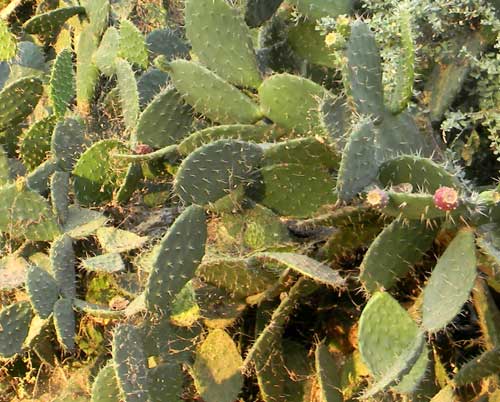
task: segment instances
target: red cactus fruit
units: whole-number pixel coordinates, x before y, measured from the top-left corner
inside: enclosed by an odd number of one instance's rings
[[[387,193],[383,190],[378,188],[374,188],[376,189],[371,190],[367,193],[366,200],[367,204],[375,208],[383,208],[387,206],[389,202],[389,198]]]
[[[147,154],[153,152],[153,151],[152,147],[146,144],[138,144],[137,146],[136,144],[135,150],[134,150],[136,154],[138,154],[142,155]]]
[[[455,189],[448,187],[439,187],[435,192],[433,197],[434,205],[439,209],[445,211],[451,211],[457,208],[459,204],[459,200],[458,193]]]

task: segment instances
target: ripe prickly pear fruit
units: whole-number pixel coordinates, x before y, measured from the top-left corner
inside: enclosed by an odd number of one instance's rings
[[[150,146],[146,144],[138,144],[135,148],[134,150],[135,154],[143,155],[146,154],[153,152],[153,148]]]
[[[440,187],[435,191],[433,199],[435,206],[439,209],[445,211],[452,211],[458,207],[459,201],[458,192],[454,189],[450,187]]]
[[[380,208],[380,209],[384,208],[388,205],[389,201],[389,197],[387,193],[383,190],[379,188],[374,188],[368,192],[366,197],[366,201],[368,205],[374,208]]]

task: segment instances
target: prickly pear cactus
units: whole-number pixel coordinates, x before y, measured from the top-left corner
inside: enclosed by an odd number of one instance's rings
[[[224,401],[300,402],[401,401],[495,401],[499,394],[500,191],[498,158],[499,8],[495,1],[469,0],[372,1],[332,0],[185,0],[170,1],[84,0],[77,2],[0,0],[0,388],[3,400],[119,402]]]

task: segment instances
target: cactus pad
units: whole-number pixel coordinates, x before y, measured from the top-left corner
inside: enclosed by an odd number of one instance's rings
[[[434,238],[435,232],[432,228],[428,228],[424,223],[417,221],[413,221],[406,223],[395,220],[380,233],[369,248],[360,267],[360,280],[365,288],[369,292],[374,292],[381,289],[390,289],[397,281],[405,276],[410,270],[414,264],[423,258],[425,252],[431,247]]]
[[[126,173],[126,165],[121,164],[110,158],[110,154],[127,152],[128,148],[119,141],[110,139],[100,141],[94,144],[83,153],[77,162],[73,170],[75,194],[79,202],[83,205],[91,205],[105,203],[113,198],[113,192],[118,188]]]
[[[15,81],[3,88],[0,92],[0,132],[21,122],[33,111],[41,97],[43,92],[42,82],[38,78],[27,77]]]
[[[59,297],[59,291],[57,283],[49,273],[43,269],[36,266],[31,266],[27,272],[26,283],[26,288],[34,311],[43,319],[48,318],[52,312],[55,303]]]
[[[161,241],[159,251],[155,256],[145,295],[147,307],[151,310],[158,309],[162,311],[168,310],[170,304],[174,297],[193,276],[205,252],[205,245],[207,234],[205,211],[200,207],[194,205],[189,207],[179,216]]]
[[[75,90],[74,75],[72,59],[72,53],[70,49],[63,49],[57,56],[52,69],[49,85],[49,97],[54,109],[54,113],[58,118],[63,117],[67,110],[71,101],[75,95]]]
[[[218,76],[202,66],[196,63],[183,60],[175,60],[169,64],[171,78],[176,88],[184,97],[187,103],[191,105],[197,111],[206,115],[209,119],[222,124],[233,124],[237,123],[246,124],[250,124],[259,120],[262,116],[256,104],[246,95]]]
[[[476,268],[476,254],[473,231],[464,229],[459,232],[439,259],[424,290],[422,310],[422,325],[428,331],[435,332],[445,327],[459,312],[469,297],[477,275]]]
[[[129,402],[148,402],[148,394],[147,385],[148,387],[147,365],[146,356],[142,347],[143,340],[140,335],[139,330],[129,324],[121,324],[115,328],[113,339],[113,359],[117,381],[122,397]]]
[[[29,327],[33,314],[30,303],[26,301],[22,301],[3,308],[0,312],[0,327],[3,329],[0,332],[0,357],[5,358],[10,358],[20,352],[24,341],[28,334]]]
[[[62,347],[69,352],[73,352],[75,348],[75,338],[76,322],[75,313],[73,309],[73,299],[61,298],[54,304],[53,320],[57,338]]]
[[[186,29],[186,34],[192,45],[192,49],[202,63],[222,78],[236,85],[256,88],[260,84],[261,80],[253,48],[250,30],[246,25],[243,18],[236,9],[223,0],[187,0],[185,9]],[[224,64],[219,62],[225,60]]]
[[[306,134],[323,134],[323,129],[321,123],[319,109],[322,100],[330,95],[325,89],[311,80],[288,74],[278,74],[266,79],[261,85],[258,90],[260,98],[262,113],[280,126],[288,130]]]
[[[175,191],[185,203],[202,205],[215,202],[226,195],[240,184],[247,185],[251,182],[260,163],[262,152],[256,145],[234,140],[219,140],[197,149],[184,160],[177,173],[174,184]]]
[[[243,385],[243,377],[241,371],[243,361],[237,348],[234,342],[228,334],[223,329],[215,329],[209,333],[207,337],[197,350],[195,362],[192,371],[196,388],[203,399],[207,402],[231,402],[236,399]]]
[[[179,93],[173,88],[169,88],[157,95],[154,99],[141,114],[137,126],[137,131],[133,139],[134,142],[146,144],[156,148],[161,148],[178,143],[181,140],[189,133],[193,122],[192,109],[183,102]]]
[[[53,242],[50,249],[51,270],[54,277],[63,296],[69,299],[73,299],[76,295],[75,258],[72,241],[70,237],[66,234],[65,234]]]

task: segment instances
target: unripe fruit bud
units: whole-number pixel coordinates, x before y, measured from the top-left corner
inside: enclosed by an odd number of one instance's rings
[[[371,207],[378,208],[383,208],[387,206],[389,202],[389,198],[387,193],[385,191],[378,188],[374,188],[376,189],[371,190],[367,193],[366,200],[366,201]]]
[[[459,201],[458,193],[455,189],[448,187],[440,187],[435,191],[433,199],[434,203],[437,208],[444,211],[452,211],[458,207]]]

